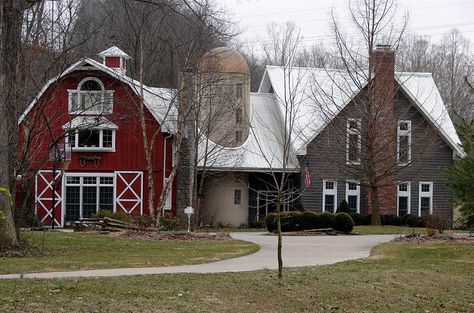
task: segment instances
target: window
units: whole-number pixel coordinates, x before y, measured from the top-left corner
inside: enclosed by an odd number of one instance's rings
[[[113,101],[113,90],[105,90],[101,81],[95,78],[89,77],[79,83],[77,90],[69,90],[69,114],[107,114],[112,113]]]
[[[114,211],[114,178],[113,174],[95,174],[84,176],[72,176],[69,173],[65,178],[65,218],[66,222],[73,222],[81,218],[85,218],[92,217],[92,215],[100,210]]]
[[[242,109],[240,108],[238,108],[235,113],[236,121],[237,124],[242,122]]]
[[[348,164],[356,164],[354,165],[360,164],[361,140],[361,132],[360,134],[361,123],[360,119],[348,119],[347,124],[347,133],[346,156],[346,160]]]
[[[411,183],[409,182],[403,182],[398,184],[397,195],[397,215],[401,217],[406,216],[404,215],[410,214],[410,197]]]
[[[67,135],[66,142],[71,144],[71,147],[76,151],[115,151],[115,130],[111,129],[88,129],[86,130],[73,130],[69,131]]]
[[[399,165],[408,165],[411,161],[411,121],[398,121],[397,138],[397,160]]]
[[[241,84],[237,84],[236,87],[236,96],[238,99],[242,98],[243,90],[243,85]]]
[[[350,211],[356,213],[360,213],[360,186],[358,182],[352,181],[350,182],[346,182],[346,199]]]
[[[237,205],[241,205],[241,190],[237,189],[235,190],[234,191],[234,204]]]
[[[337,195],[337,182],[335,181],[325,181],[327,180],[323,181],[323,212],[326,211],[334,213],[336,211]]]
[[[419,185],[419,213],[418,211],[419,216],[423,216],[434,213],[433,212],[433,183],[431,182],[420,182]]]

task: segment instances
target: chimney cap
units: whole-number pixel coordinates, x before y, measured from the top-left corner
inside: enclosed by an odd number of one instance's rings
[[[378,51],[392,51],[392,48],[390,44],[378,44],[375,46],[375,50]]]

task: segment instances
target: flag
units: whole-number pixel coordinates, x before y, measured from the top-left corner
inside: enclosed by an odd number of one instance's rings
[[[309,188],[311,186],[312,182],[312,178],[309,170],[309,166],[307,164],[304,171],[305,179],[305,188]]]

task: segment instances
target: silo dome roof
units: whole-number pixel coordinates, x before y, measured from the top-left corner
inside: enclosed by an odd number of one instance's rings
[[[218,47],[211,50],[204,54],[200,61],[199,66],[200,71],[205,72],[228,73],[249,74],[249,68],[247,63],[244,57],[238,52],[230,48],[226,47]]]

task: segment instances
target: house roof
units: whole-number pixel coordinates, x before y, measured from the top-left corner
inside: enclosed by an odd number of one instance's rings
[[[162,132],[176,133],[176,123],[177,112],[176,107],[174,104],[176,97],[176,90],[143,86],[144,98],[144,103],[147,108],[162,127]],[[107,74],[117,79],[128,86],[138,95],[140,94],[140,82],[136,81],[122,73],[114,70],[90,58],[84,58],[70,66],[58,76],[48,81],[37,96],[32,101],[20,117],[18,121],[19,125],[23,121],[39,100],[48,89],[52,85],[75,70],[91,70],[90,66]],[[85,65],[91,65],[85,69]]]
[[[324,128],[366,85],[365,73],[355,74],[340,70],[330,70],[322,68],[301,68],[295,67],[290,70],[280,66],[267,66],[265,73],[259,88],[259,92],[274,92],[280,103],[279,107],[281,115],[287,110],[285,106],[291,104],[293,108],[294,120],[292,131],[295,137],[292,141],[296,154],[305,155],[307,146]],[[413,104],[418,110],[439,132],[452,149],[459,154],[463,154],[460,141],[445,105],[430,73],[396,73],[396,80],[404,93],[411,99]]]
[[[77,116],[69,122],[63,125],[62,128],[65,129],[82,129],[98,127],[106,129],[118,129],[118,126],[104,117],[91,117]]]
[[[122,50],[119,48],[115,46],[113,46],[99,53],[99,56],[104,57],[122,57],[126,59],[130,59],[131,57]]]
[[[271,94],[267,94],[251,93],[250,100],[250,133],[247,139],[241,146],[233,148],[224,147],[208,140],[208,146],[207,161],[204,165],[204,155],[206,139],[202,138],[198,154],[199,160],[199,166],[205,166],[213,169],[250,171],[263,170],[267,171],[270,169],[276,172],[281,171],[283,167],[282,157],[283,153],[284,130],[280,114],[277,109],[275,95]],[[298,161],[295,154],[291,154],[285,168],[289,170],[298,168]]]

